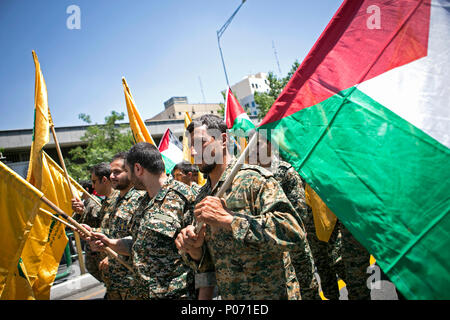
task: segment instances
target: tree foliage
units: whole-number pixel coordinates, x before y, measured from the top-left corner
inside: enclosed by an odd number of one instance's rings
[[[254,92],[254,98],[256,105],[257,103],[258,115],[258,119],[261,120],[263,119],[284,88],[298,68],[300,63],[296,60],[293,64],[289,72],[285,77],[279,78],[272,72],[268,72],[269,92]]]
[[[70,158],[67,161],[67,167],[70,175],[77,180],[86,179],[90,179],[90,175],[89,170],[92,166],[101,162],[109,162],[114,155],[121,151],[128,151],[133,144],[134,140],[128,124],[117,124],[116,122],[124,119],[124,113],[119,113],[113,110],[110,115],[105,117],[105,124],[99,126],[98,124],[87,127],[86,131],[81,140],[88,144],[84,147],[79,146],[69,151]],[[78,117],[88,124],[91,123],[90,116],[85,114],[80,114]]]

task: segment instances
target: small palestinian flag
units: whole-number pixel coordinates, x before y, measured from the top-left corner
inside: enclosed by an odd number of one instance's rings
[[[166,168],[166,172],[170,172],[176,164],[183,161],[183,150],[182,144],[175,136],[170,129],[167,129],[162,138],[158,147],[158,148],[162,155],[165,163]]]

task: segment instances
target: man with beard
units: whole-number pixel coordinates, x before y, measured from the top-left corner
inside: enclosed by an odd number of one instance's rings
[[[147,191],[134,215],[129,229],[132,236],[124,237],[108,237],[104,234],[94,233],[91,244],[101,250],[105,244],[120,254],[132,257],[132,265],[135,272],[135,280],[132,294],[138,299],[194,299],[194,278],[191,268],[184,264],[183,260],[174,244],[174,240],[181,229],[191,222],[186,218],[185,213],[192,208],[194,197],[190,188],[181,182],[174,180],[172,176],[167,176],[161,154],[156,147],[148,143],[141,142],[133,146],[128,152],[126,168],[129,178],[138,189]]]
[[[305,233],[298,221],[293,207],[270,172],[258,166],[250,165],[243,165],[234,178],[231,187],[226,190],[223,200],[214,196],[231,172],[236,162],[231,156],[227,148],[228,140],[226,123],[220,118],[212,115],[205,115],[190,123],[187,129],[191,137],[191,152],[200,171],[208,175],[208,181],[202,188],[196,200],[194,214],[197,221],[205,223],[197,235],[192,225],[182,230],[175,241],[177,247],[187,253],[192,267],[199,273],[214,269],[221,299],[300,299],[299,285],[287,250],[299,246],[305,246]]]
[[[113,238],[121,238],[130,235],[129,230],[130,223],[134,213],[137,209],[145,193],[134,188],[129,178],[125,169],[126,152],[120,152],[113,157],[110,166],[111,171],[110,178],[112,186],[118,192],[112,200],[112,207],[110,211],[106,212],[101,224],[100,231],[107,236]],[[129,289],[133,284],[133,274],[115,259],[110,259],[104,254],[104,258],[99,265],[106,288],[106,298],[109,300],[120,300],[135,299]],[[126,263],[130,257],[120,256]]]

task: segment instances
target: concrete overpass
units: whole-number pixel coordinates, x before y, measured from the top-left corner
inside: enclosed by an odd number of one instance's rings
[[[19,129],[15,130],[8,130],[0,131],[0,149],[7,163],[28,161],[31,146],[33,129]],[[78,146],[87,145],[81,138],[86,132],[87,128],[94,125],[83,125],[79,126],[55,127],[56,134],[62,151],[65,157],[69,150]],[[157,144],[158,144],[167,128],[170,128],[175,135],[179,137],[183,135],[184,127],[184,120],[162,120],[158,121],[146,121],[145,124]],[[57,159],[56,148],[52,134],[50,132],[50,142],[46,145],[45,150],[52,158]],[[127,125],[129,123],[120,123]],[[125,130],[130,130],[129,127]]]
[[[32,139],[32,129],[18,129],[16,130],[8,130],[0,131],[0,150],[6,159],[2,160],[8,163],[23,162],[28,162]],[[56,134],[64,157],[68,157],[68,152],[72,149],[78,146],[87,145],[81,138],[85,133],[87,128],[94,125],[82,125],[79,126],[55,127]],[[154,139],[157,145],[168,127],[178,137],[182,137],[184,130],[184,120],[170,119],[172,120],[149,120],[145,121],[146,126]],[[56,148],[51,132],[50,135],[50,141],[45,147],[45,151],[54,159],[59,162],[57,157]],[[256,125],[258,121],[257,117],[252,116],[251,119]],[[119,123],[128,125],[129,123]],[[130,130],[128,126],[126,130]]]

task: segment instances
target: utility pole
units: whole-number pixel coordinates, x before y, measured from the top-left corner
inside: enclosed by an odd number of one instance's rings
[[[205,95],[204,94],[202,82],[200,76],[197,78],[199,79],[200,87],[203,99],[203,103],[206,103]]]
[[[272,39],[272,46],[274,50],[274,53],[278,67],[279,73],[280,78],[282,74],[282,72],[280,67],[279,60],[277,54],[277,53],[274,42]]]
[[[221,58],[227,84],[228,88],[230,86],[224,60],[223,55],[222,49],[220,43],[220,39],[224,32],[231,22],[234,17],[245,2],[247,0],[242,0],[241,4],[239,6],[231,16],[225,23],[217,32],[217,37],[219,50]]]

